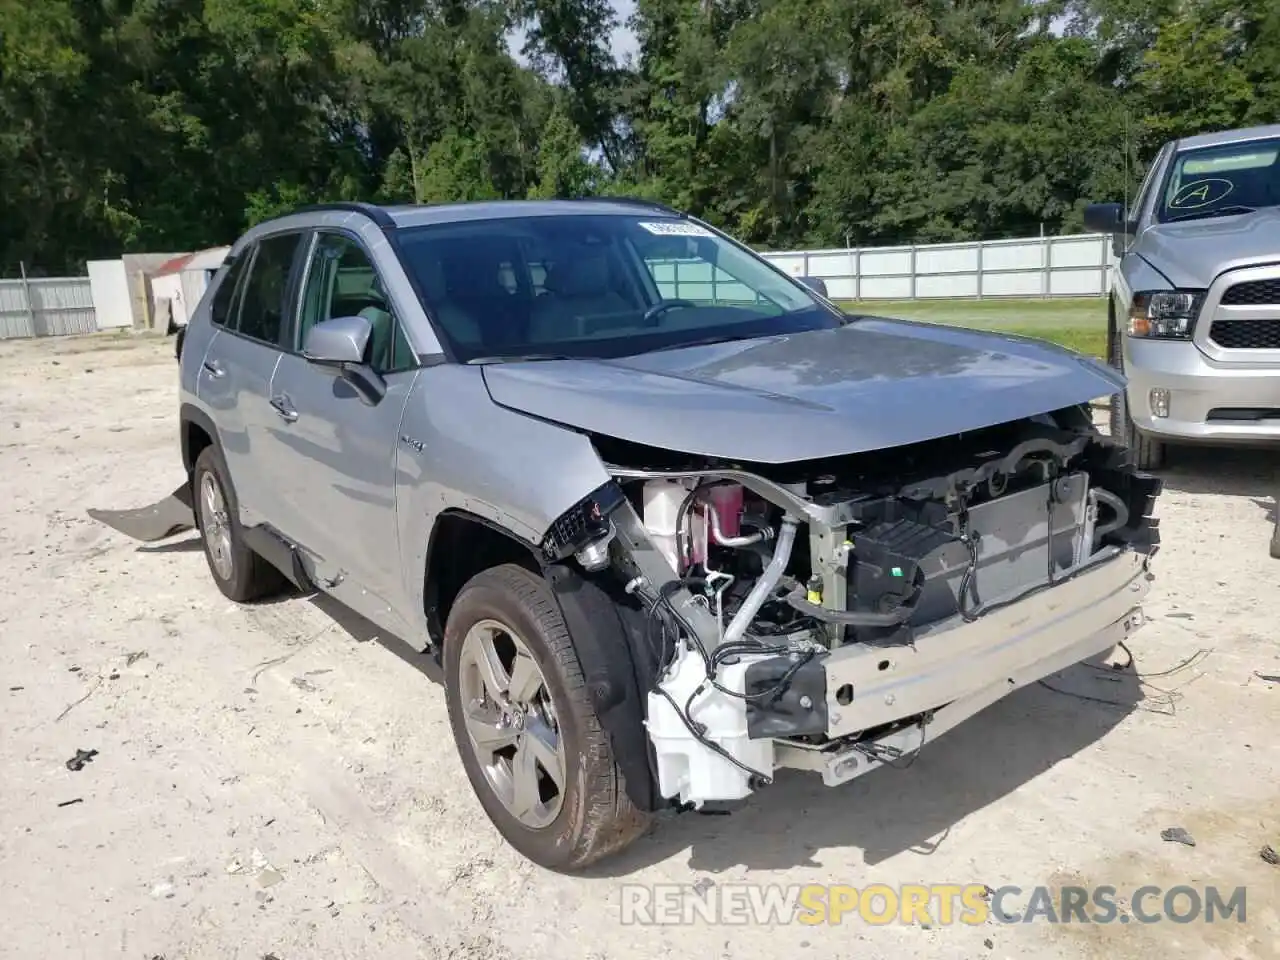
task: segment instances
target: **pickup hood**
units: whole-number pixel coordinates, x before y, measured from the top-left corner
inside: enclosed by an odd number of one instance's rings
[[[1206,289],[1219,274],[1227,270],[1256,264],[1280,261],[1280,208],[1264,208],[1252,213],[1158,225],[1149,228],[1138,241],[1136,251],[1178,288]]]
[[[610,360],[578,359],[503,363],[484,366],[484,378],[494,402],[511,409],[574,428],[663,449],[747,463],[782,463],[865,452],[914,443],[1010,421],[1094,400],[1122,389],[1123,377],[1096,361],[1040,341],[905,321],[861,318],[841,328],[662,351]]]

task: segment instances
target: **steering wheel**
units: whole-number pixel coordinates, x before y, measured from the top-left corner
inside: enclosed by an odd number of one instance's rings
[[[642,323],[650,324],[663,314],[673,309],[680,308],[696,308],[698,304],[682,299],[662,300],[646,311],[642,318]]]

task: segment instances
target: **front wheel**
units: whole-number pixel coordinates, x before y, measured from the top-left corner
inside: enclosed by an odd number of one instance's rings
[[[195,516],[211,574],[220,591],[229,599],[238,602],[249,602],[283,590],[286,585],[283,575],[245,544],[238,513],[238,506],[225,463],[217,447],[212,445],[205,448],[197,458],[193,471],[192,480]]]
[[[644,831],[648,819],[631,804],[607,737],[590,702],[580,663],[554,598],[543,578],[518,565],[506,564],[479,573],[464,586],[450,612],[445,633],[444,676],[451,727],[466,773],[489,819],[508,842],[525,857],[547,869],[565,871],[582,868],[629,845]]]
[[[1110,413],[1110,436],[1125,445],[1129,450],[1135,467],[1140,470],[1158,469],[1164,465],[1166,454],[1165,444],[1159,440],[1148,436],[1139,431],[1128,412],[1127,391],[1123,390],[1112,397]],[[1110,365],[1123,372],[1124,368],[1121,335],[1117,326],[1113,322],[1108,357]]]

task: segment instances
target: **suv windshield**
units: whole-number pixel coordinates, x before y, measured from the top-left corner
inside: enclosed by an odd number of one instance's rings
[[[1269,138],[1183,151],[1174,158],[1157,212],[1160,222],[1243,213],[1280,204],[1280,138]]]
[[[691,221],[662,215],[566,215],[474,220],[401,229],[397,234],[401,257],[458,357],[462,361],[558,357],[616,357],[700,343],[749,338],[839,326],[847,319],[759,258]]]

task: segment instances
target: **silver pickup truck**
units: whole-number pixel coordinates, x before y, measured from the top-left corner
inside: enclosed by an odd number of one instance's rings
[[[1165,144],[1155,157],[1130,209],[1119,203],[1093,204],[1084,213],[1088,229],[1113,235],[1118,262],[1113,272],[1109,310],[1110,360],[1127,378],[1128,386],[1112,409],[1112,433],[1129,444],[1139,469],[1159,468],[1168,443],[1226,442],[1231,443],[1280,442],[1280,124],[1194,136]]]

